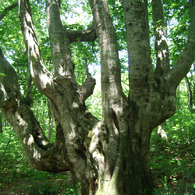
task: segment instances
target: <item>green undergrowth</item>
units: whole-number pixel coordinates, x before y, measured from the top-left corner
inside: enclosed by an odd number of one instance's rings
[[[14,132],[10,129],[4,129],[3,134],[0,134],[0,195],[12,194],[39,195],[74,195],[78,194],[79,185],[74,185],[71,179],[71,176],[69,172],[68,173],[52,174],[47,172],[35,170],[30,166],[23,153],[22,147],[17,137]]]
[[[188,111],[184,110],[176,114],[168,120],[166,122],[163,126],[163,128],[167,135],[168,139],[162,139],[157,133],[157,129],[154,130],[152,134],[150,151],[151,159],[151,167],[156,187],[154,191],[154,195],[195,195],[195,123],[194,116]],[[75,186],[72,181],[70,173],[53,174],[41,171],[35,170],[31,167],[26,159],[21,145],[15,133],[8,127],[4,127],[3,134],[0,134],[0,194],[24,194],[31,195],[35,194],[39,195],[44,194],[53,194],[76,195],[79,189],[79,185]],[[142,193],[147,195],[147,192]]]
[[[155,194],[160,195],[168,194],[173,195],[195,195],[195,120],[194,115],[190,111],[186,109],[179,112],[169,119],[166,122],[163,126],[163,128],[167,135],[167,139],[162,139],[157,133],[157,129],[153,131],[151,142],[151,147],[150,151],[152,172],[155,178],[155,182],[159,189],[155,191]]]

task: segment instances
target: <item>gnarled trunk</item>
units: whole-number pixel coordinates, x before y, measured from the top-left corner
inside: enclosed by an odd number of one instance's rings
[[[81,194],[111,194],[116,195],[127,194],[137,195],[145,193],[152,194],[154,186],[150,170],[149,147],[151,133],[153,129],[175,113],[175,95],[176,87],[190,68],[195,55],[195,32],[195,6],[191,0],[191,24],[188,42],[180,58],[174,67],[170,69],[168,55],[162,55],[168,53],[168,48],[164,31],[163,19],[158,17],[163,17],[161,0],[153,0],[153,21],[159,25],[155,30],[156,54],[157,59],[156,72],[154,72],[150,56],[149,31],[147,15],[147,1],[135,0],[124,0],[124,10],[129,61],[129,97],[124,95],[121,85],[121,71],[115,32],[106,0],[89,0],[94,18],[92,26],[86,30],[80,31],[67,31],[63,26],[60,20],[60,5],[56,0],[47,0],[47,19],[53,62],[53,74],[47,70],[42,61],[33,25],[29,0],[19,0],[19,14],[24,40],[26,47],[31,77],[39,91],[48,98],[51,113],[56,122],[56,140],[54,144],[49,143],[32,111],[27,103],[22,101],[20,93],[16,74],[13,68],[6,60],[0,51],[0,73],[4,74],[0,79],[0,106],[3,114],[18,135],[22,143],[27,157],[32,165],[37,169],[57,172],[70,170],[75,183],[81,182]],[[98,38],[101,62],[101,76],[102,110],[103,117],[101,122],[89,112],[85,105],[85,101],[93,92],[95,81],[88,72],[87,64],[86,69],[87,79],[81,86],[77,84],[74,72],[75,66],[71,57],[70,44],[79,38],[83,41],[91,41]],[[161,14],[157,15],[159,9]],[[158,23],[159,19],[163,23]]]

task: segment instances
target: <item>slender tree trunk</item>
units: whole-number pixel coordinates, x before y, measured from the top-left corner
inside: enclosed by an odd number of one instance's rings
[[[0,112],[0,133],[3,133],[3,127],[2,114],[0,110]]]
[[[195,75],[191,74],[191,78],[188,78],[188,76],[185,76],[185,78],[187,85],[189,96],[189,106],[191,113],[195,113],[195,85],[194,76]]]
[[[181,96],[180,95],[180,84],[179,84],[176,90],[177,97]],[[176,111],[177,113],[180,109],[180,105],[178,100],[176,103]]]
[[[53,119],[50,115],[49,113],[49,125],[48,138],[50,140],[52,132],[53,126]]]
[[[193,87],[191,82],[189,80],[187,76],[185,78],[186,81],[189,94],[189,106],[191,111],[192,111],[193,105],[193,88],[195,87]]]

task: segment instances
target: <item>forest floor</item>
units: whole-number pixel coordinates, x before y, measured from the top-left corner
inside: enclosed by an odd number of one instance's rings
[[[15,135],[10,134],[6,134],[0,137],[0,195],[72,195],[76,195],[80,185],[74,186],[72,182],[70,173],[53,174],[41,171],[35,170],[30,166],[25,157],[21,144],[17,140]],[[151,158],[151,169],[154,176],[154,180],[157,187],[154,192],[154,195],[195,195],[195,128],[194,133],[190,138],[190,140],[186,140],[183,133],[175,140],[172,133],[173,139],[168,141],[160,139],[155,135],[151,140],[150,154]]]
[[[73,185],[71,178],[70,173],[62,174],[56,174],[56,175],[34,170],[27,164],[24,170],[18,169],[12,169],[9,171],[0,174],[0,195],[43,195],[47,194],[56,195],[60,194],[67,195],[77,195],[77,189]],[[175,173],[169,176],[167,174],[169,171],[163,173],[162,170],[154,169],[152,166],[152,171],[154,176],[154,180],[157,187],[157,189],[154,193],[154,195],[162,195],[167,194],[174,195],[195,195],[195,175],[189,173],[194,171],[194,167],[189,164],[185,169],[189,171],[187,176],[182,175],[182,172]],[[164,164],[165,168],[167,166]]]
[[[50,195],[48,194],[55,195],[60,195],[58,194],[68,195],[73,194],[71,195],[76,195],[77,191],[72,182],[71,179],[70,173],[54,175],[55,174],[50,174],[46,172],[44,172],[33,170],[31,173],[30,171],[26,173],[21,171],[15,171],[15,172],[1,173],[0,180],[0,195]]]

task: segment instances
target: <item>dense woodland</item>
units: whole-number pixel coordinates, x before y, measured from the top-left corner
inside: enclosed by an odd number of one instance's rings
[[[136,31],[134,20],[129,17],[133,15],[133,9],[128,13],[128,1],[109,0],[105,1],[49,1],[30,0],[30,12],[28,1],[24,0],[17,2],[11,0],[4,2],[0,2],[0,80],[1,85],[0,98],[1,111],[0,116],[0,194],[83,194],[150,194],[191,195],[195,194],[195,76],[195,54],[188,52],[195,48],[195,38],[192,30],[195,26],[195,0],[166,0],[130,1],[133,8],[134,3],[139,3],[138,10],[144,10],[142,28],[146,31],[140,35],[140,29]],[[29,121],[28,113],[32,120],[27,126],[33,123],[39,126],[36,136],[28,130],[25,134],[21,127],[10,118],[16,110],[23,120]],[[145,160],[144,151],[141,143],[147,133],[149,155],[151,175],[147,172],[148,166],[144,166]],[[43,74],[45,79],[50,79],[50,71],[54,82],[47,90],[42,88],[39,76]],[[32,134],[34,143],[34,153],[21,141]],[[98,148],[91,152],[92,143],[96,143],[95,131],[99,128],[97,124],[101,124]],[[71,124],[79,132],[74,141],[67,138],[72,131],[71,127],[66,131],[67,124]],[[133,35],[141,36],[145,42],[137,41],[132,35],[127,23],[132,20]],[[84,172],[94,173],[93,177],[79,173],[75,158]],[[66,28],[65,35],[68,41],[61,41],[60,27]],[[62,42],[67,46],[59,45],[61,54],[55,54],[56,44]],[[103,162],[98,161],[94,156],[98,153],[103,156]],[[134,141],[138,131],[136,126],[140,126],[139,142]],[[30,30],[32,37],[25,35],[25,24]],[[2,65],[6,61],[11,72],[6,72]],[[16,104],[11,105],[12,99],[11,92],[15,93]],[[65,73],[61,71],[62,67],[61,61],[67,63]],[[54,16],[52,26],[48,27],[48,18]],[[112,152],[113,158],[108,154],[113,148],[117,151],[117,156]],[[31,13],[32,18],[25,18],[24,11]],[[40,144],[39,136],[49,144],[45,145]],[[124,157],[119,157],[125,147],[130,148],[125,151]],[[53,93],[59,92],[60,96],[53,97],[49,90]],[[35,150],[41,157],[39,162],[35,156]],[[66,101],[57,106],[62,96]],[[137,51],[141,52],[141,57],[135,58]],[[115,167],[119,167],[121,173],[117,175]],[[58,11],[60,15],[61,24],[58,26]],[[34,48],[38,48],[39,52],[35,49],[35,54],[29,54]],[[18,89],[13,88],[14,82],[18,83]],[[72,93],[78,98],[71,101]],[[140,173],[133,173],[137,169],[144,170]],[[32,45],[28,45],[31,37],[34,41]],[[152,98],[159,95],[161,101]],[[151,182],[142,181],[147,178],[151,178]],[[95,9],[96,4],[105,6]],[[55,6],[48,11],[50,3]],[[103,43],[106,36],[110,41]],[[105,86],[105,81],[108,76],[109,82]],[[52,152],[46,158],[46,152]],[[100,171],[102,163],[105,169]],[[147,17],[148,26],[144,24]],[[66,107],[70,112],[66,115]],[[104,182],[100,184],[100,176]],[[73,107],[77,102],[78,108]],[[134,150],[134,143],[138,149]],[[131,49],[133,44],[138,45]],[[110,12],[107,17],[108,7]],[[147,82],[143,87],[142,82]],[[126,140],[127,134],[130,141]],[[83,160],[78,161],[78,156]],[[43,63],[45,69],[41,69]],[[83,162],[87,168],[83,168]],[[130,185],[133,180],[137,181]],[[70,153],[74,158],[69,157]],[[105,8],[105,13],[101,12]],[[119,98],[122,103],[118,103]],[[89,133],[79,133],[84,131]],[[135,40],[130,42],[131,38]],[[112,68],[109,63],[113,64]]]

